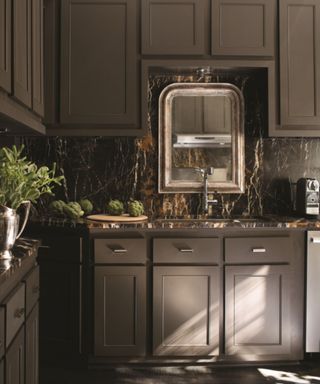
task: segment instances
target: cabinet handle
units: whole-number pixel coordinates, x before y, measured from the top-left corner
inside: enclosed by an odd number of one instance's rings
[[[25,308],[20,308],[16,310],[14,314],[14,317],[19,318],[20,318],[24,315],[25,311]]]
[[[2,340],[0,340],[0,348],[2,348],[3,344]]]
[[[35,286],[32,288],[32,292],[35,294],[39,292],[40,288],[39,286]]]
[[[320,242],[320,238],[311,238],[311,242],[317,244],[319,244]]]
[[[113,252],[117,254],[122,254],[127,253],[127,249],[123,248],[118,248],[120,249],[112,249]]]
[[[179,248],[179,252],[184,253],[190,253],[194,252],[194,249],[190,248]]]
[[[39,248],[42,249],[50,249],[50,246],[42,245],[40,245]]]
[[[261,247],[262,248],[253,248],[252,251],[254,253],[265,253],[266,251],[266,249]]]

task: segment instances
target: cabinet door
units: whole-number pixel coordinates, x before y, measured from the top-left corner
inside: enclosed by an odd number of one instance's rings
[[[25,338],[24,330],[24,326],[20,331],[12,344],[9,349],[6,355],[5,362],[6,360],[5,379],[5,384],[25,384],[25,363],[24,359],[25,355],[25,344],[24,340]]]
[[[26,384],[39,384],[39,374],[38,370],[39,366],[38,362],[39,360],[39,318],[38,303],[32,311],[26,322]]]
[[[153,355],[170,356],[218,355],[219,350],[219,267],[154,267],[153,284]]]
[[[11,0],[0,0],[0,87],[10,93],[11,91],[11,30],[12,24],[11,20],[12,12],[12,4]]]
[[[101,267],[99,266],[95,268],[95,317],[94,324],[95,342],[94,351],[96,356],[140,356],[145,355],[146,317],[146,268],[142,266],[132,267],[127,266],[115,267]]]
[[[43,77],[43,32],[43,0],[32,0],[32,107],[34,112],[41,116],[45,115],[44,114],[44,100]]]
[[[13,20],[14,42],[14,88],[13,93],[15,98],[22,102],[26,107],[31,107],[32,99],[32,83],[31,79],[32,75],[31,66],[32,61],[31,56],[31,0],[14,0],[14,16]]]
[[[175,0],[171,1],[165,0],[142,0],[142,54],[205,54],[204,40],[205,8],[204,0]]]
[[[320,65],[320,2],[317,0],[281,0],[280,2],[280,120],[281,126],[295,126],[301,130],[310,129],[312,125],[316,125],[320,130],[320,72],[318,69]]]
[[[212,55],[235,55],[258,56],[273,56],[274,52],[276,23],[276,0],[212,0]]]
[[[136,124],[137,112],[137,48],[136,0],[102,0],[95,2],[88,0],[65,0],[62,3],[61,18],[61,123],[98,124]]]
[[[226,355],[250,355],[249,359],[254,359],[262,355],[272,358],[276,355],[289,355],[291,351],[290,341],[291,339],[290,328],[290,266],[271,265],[259,265],[255,266],[226,266],[225,295],[225,321]]]

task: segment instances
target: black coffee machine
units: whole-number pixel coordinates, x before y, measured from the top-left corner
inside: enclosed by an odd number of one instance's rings
[[[296,210],[298,214],[303,216],[310,217],[314,217],[319,216],[320,212],[319,207],[319,198],[320,186],[318,180],[311,178],[302,178],[297,181],[296,200]]]

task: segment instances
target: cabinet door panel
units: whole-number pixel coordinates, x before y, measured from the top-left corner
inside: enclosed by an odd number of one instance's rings
[[[142,0],[142,52],[145,54],[204,54],[204,33],[205,11],[203,0],[176,0],[172,1],[162,0]]]
[[[43,77],[43,11],[43,0],[32,0],[32,107],[34,112],[41,116],[45,115],[44,114],[44,100]]]
[[[13,25],[14,33],[14,96],[27,107],[31,107],[32,89],[31,79],[32,75],[31,66],[32,62],[31,57],[31,0],[14,0],[14,27]]]
[[[85,0],[64,0],[62,4],[61,35],[61,123],[124,124],[136,124],[137,57],[136,43],[137,37],[136,14],[136,0],[103,0],[96,2]]]
[[[154,291],[153,312],[153,355],[169,355],[176,356],[215,355],[219,353],[219,271],[217,267],[154,267],[153,286]]]
[[[38,304],[32,311],[26,322],[26,384],[38,384],[39,382],[38,366],[39,354],[39,349],[38,345],[39,341],[39,327]]]
[[[11,93],[11,29],[12,25],[11,21],[12,11],[12,4],[11,0],[0,0],[0,86],[8,92]]]
[[[24,354],[25,346],[24,339],[25,337],[24,328],[22,328],[15,339],[13,343],[10,347],[6,355],[5,362],[6,360],[5,379],[5,384],[25,384],[25,379],[24,375],[25,373],[25,360],[24,362],[25,352]]]
[[[273,56],[274,52],[275,38],[276,4],[275,0],[212,0],[212,55],[232,55]]]
[[[137,356],[145,354],[145,335],[146,331],[145,327],[146,307],[146,267],[95,267],[95,356]]]
[[[300,126],[306,125],[318,125],[320,130],[320,71],[318,70],[320,63],[320,4],[318,0],[282,0],[280,3],[280,107],[280,121],[283,126],[298,126],[302,129],[307,129]]]
[[[260,266],[234,266],[226,267],[226,305],[225,310],[226,354],[231,355],[238,354],[256,356],[262,355],[289,354],[291,350],[290,347],[290,284],[289,280],[290,270],[290,266],[277,266],[264,265]]]

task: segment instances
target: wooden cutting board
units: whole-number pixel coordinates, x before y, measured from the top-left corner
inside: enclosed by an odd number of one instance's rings
[[[118,216],[114,216],[103,214],[97,214],[93,215],[90,215],[86,217],[87,219],[92,220],[106,222],[116,222],[127,223],[147,221],[148,217],[144,215],[139,216],[135,217],[132,217],[127,214]]]

